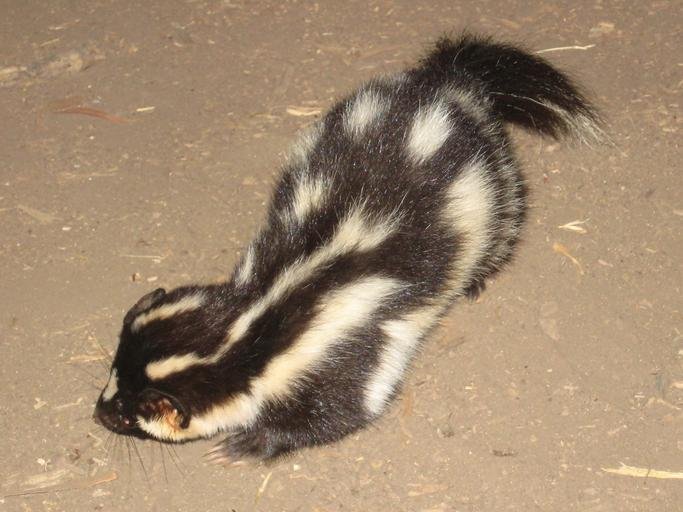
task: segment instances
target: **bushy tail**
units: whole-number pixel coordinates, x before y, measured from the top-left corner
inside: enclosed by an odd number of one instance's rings
[[[487,38],[481,38],[466,34],[455,40],[445,37],[438,41],[433,51],[420,62],[424,70],[446,78],[464,72],[481,83],[492,102],[494,111],[504,120],[552,137],[570,136],[589,143],[603,140],[604,136],[599,115],[571,80],[543,59],[513,46],[494,42]]]

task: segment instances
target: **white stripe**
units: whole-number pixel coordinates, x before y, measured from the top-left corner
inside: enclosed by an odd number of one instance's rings
[[[423,163],[434,155],[447,139],[451,132],[452,126],[449,118],[447,105],[441,100],[437,100],[432,104],[425,108],[421,108],[417,111],[410,129],[407,148],[409,155],[415,163]]]
[[[113,368],[106,386],[101,394],[103,401],[109,401],[115,396],[118,391],[118,380],[117,369]]]
[[[398,224],[397,216],[391,216],[380,222],[370,225],[368,220],[364,214],[362,206],[358,206],[351,211],[338,227],[331,241],[305,259],[299,260],[283,271],[275,280],[272,286],[264,296],[257,301],[234,322],[229,331],[226,341],[215,356],[219,357],[226,353],[247,331],[252,322],[261,316],[266,310],[293,290],[300,284],[308,279],[321,267],[340,256],[354,251],[361,252],[366,252],[378,246],[394,232]]]
[[[205,296],[201,291],[193,294],[185,296],[176,302],[163,305],[140,315],[134,320],[131,326],[131,330],[135,332],[151,322],[162,320],[173,316],[182,313],[198,309],[205,303]]]
[[[310,212],[318,208],[323,202],[326,190],[326,184],[320,179],[312,179],[308,177],[303,177],[299,182],[295,192],[292,208],[295,219],[299,222],[302,222]]]
[[[495,200],[493,188],[487,177],[487,169],[481,161],[475,159],[464,166],[456,180],[451,184],[447,192],[448,201],[443,211],[446,221],[452,225],[455,232],[461,239],[461,244],[460,252],[451,271],[453,292],[457,294],[464,288],[475,275],[477,267],[489,244],[491,233],[491,221],[495,205]]]
[[[198,364],[204,363],[205,359],[198,356],[194,353],[190,353],[179,356],[175,355],[164,359],[148,363],[144,371],[151,380],[160,380],[174,373],[178,373]]]
[[[383,114],[389,109],[389,102],[381,97],[377,92],[370,89],[365,89],[358,94],[353,102],[348,105],[344,115],[344,120],[345,128],[348,134],[357,140],[360,139],[367,129],[378,121]]]
[[[298,261],[287,268],[276,278],[273,285],[264,296],[253,304],[232,324],[225,341],[213,355],[206,357],[201,357],[194,353],[176,356],[149,364],[146,370],[149,377],[155,380],[167,377],[172,374],[183,371],[192,366],[214,364],[224,356],[237,341],[246,333],[253,321],[259,318],[270,307],[283,298],[300,284],[310,277],[320,268],[335,258],[353,251],[365,252],[375,248],[394,232],[400,219],[393,215],[374,225],[369,225],[361,207],[355,207],[341,223],[331,241],[306,259]]]
[[[208,438],[232,426],[251,424],[258,414],[260,405],[250,394],[243,394],[224,404],[215,407],[200,415],[193,415],[186,429],[176,429],[174,423],[167,421],[163,418],[151,418],[147,420],[141,416],[137,416],[138,426],[144,431],[159,440],[181,441],[195,439],[202,437]]]
[[[328,293],[319,304],[317,315],[308,329],[296,339],[290,348],[270,361],[263,373],[252,382],[250,391],[213,408],[204,414],[193,416],[186,430],[174,430],[161,420],[146,421],[142,418],[138,418],[140,428],[161,439],[183,440],[199,437],[209,437],[220,431],[239,426],[247,427],[255,421],[265,403],[287,397],[300,379],[305,378],[307,372],[314,371],[321,363],[329,358],[329,352],[344,341],[352,332],[370,322],[373,314],[381,307],[390,296],[401,288],[401,282],[395,279],[372,275]]]
[[[252,277],[255,260],[254,248],[251,244],[247,250],[246,254],[242,263],[236,273],[235,280],[235,284],[239,287],[243,286],[248,283],[251,277]]]
[[[422,338],[435,323],[444,308],[442,305],[421,308],[406,315],[401,319],[386,321],[380,326],[386,337],[386,343],[380,356],[379,364],[369,379],[365,389],[365,406],[370,413],[375,416],[381,414],[387,405],[397,385],[401,380],[414,352]]]
[[[320,362],[324,361],[331,348],[340,343],[354,330],[369,322],[373,314],[384,304],[385,300],[400,288],[400,283],[397,279],[375,276],[370,276],[359,280],[327,294],[319,307],[319,312],[312,324],[295,342],[290,349],[270,362],[263,375],[252,384],[252,394],[262,400],[286,397],[293,384],[305,372],[314,370]]]

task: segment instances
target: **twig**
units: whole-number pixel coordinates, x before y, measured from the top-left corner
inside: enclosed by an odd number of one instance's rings
[[[592,48],[596,46],[595,44],[589,44],[591,45],[581,46],[576,45],[572,46],[557,47],[539,50],[534,53],[539,54],[556,51],[575,50],[580,50],[584,51]]]
[[[123,257],[132,258],[153,259],[163,260],[168,256],[166,255],[155,255],[133,254],[122,254],[119,256]]]
[[[303,117],[314,116],[320,114],[322,110],[318,107],[294,106],[290,106],[286,108],[286,112],[292,116]]]
[[[265,491],[270,480],[272,476],[273,472],[272,471],[267,474],[259,488],[257,492],[257,494],[255,498],[255,502],[258,502],[261,497]]]
[[[74,486],[66,487],[55,487],[42,489],[40,488],[33,488],[8,494],[2,495],[2,498],[27,496],[41,494],[45,494],[55,492],[62,492],[83,489],[96,486],[103,483],[107,483],[117,479],[118,475],[114,470],[101,476],[97,476],[90,479],[86,479],[79,482],[76,482]]]
[[[123,124],[128,123],[127,119],[105,112],[101,110],[89,107],[73,106],[75,107],[68,107],[53,111],[54,113],[63,114],[78,114],[103,119],[115,124]]]
[[[672,472],[664,470],[658,470],[649,468],[630,466],[620,463],[620,468],[601,468],[604,472],[618,475],[642,478],[671,479],[683,479],[683,472]]]

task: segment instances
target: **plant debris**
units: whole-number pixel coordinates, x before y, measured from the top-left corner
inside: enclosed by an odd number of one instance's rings
[[[89,116],[105,120],[115,124],[123,124],[128,123],[128,120],[122,117],[111,114],[101,110],[90,107],[77,106],[73,106],[57,110],[54,110],[53,113],[64,114],[76,114]]]
[[[505,449],[501,450],[497,449],[492,449],[492,454],[497,457],[513,457],[517,455],[517,452],[514,451],[510,449]]]
[[[642,467],[630,466],[620,463],[620,468],[601,468],[604,472],[612,474],[642,478],[669,479],[683,479],[683,472],[674,472]]]
[[[318,107],[294,106],[290,106],[286,108],[286,112],[291,115],[299,117],[306,117],[318,115],[322,112],[322,109]]]
[[[537,51],[534,53],[539,54],[557,51],[576,50],[580,50],[584,51],[592,48],[596,46],[594,43],[589,45],[581,46],[577,45],[558,47],[550,48]]]
[[[570,260],[577,268],[581,276],[585,273],[581,264],[569,251],[566,246],[560,243],[556,242],[552,246],[554,251],[564,256]]]
[[[68,491],[83,489],[114,481],[118,478],[118,474],[114,471],[79,480],[74,479],[70,481],[73,485],[66,487],[57,486],[74,473],[69,468],[61,468],[28,477],[24,482],[27,488],[2,495],[2,498],[13,497],[17,497]]]
[[[589,218],[585,220],[577,220],[558,226],[559,229],[576,232],[581,234],[585,234],[588,232],[582,225],[588,222]]]

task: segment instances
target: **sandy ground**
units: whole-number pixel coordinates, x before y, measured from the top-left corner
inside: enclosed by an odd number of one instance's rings
[[[683,202],[681,198],[681,2],[552,2],[434,0],[427,2],[118,1],[2,1],[0,24],[0,283],[0,510],[23,511],[431,511],[676,511],[683,502],[683,340],[680,321]],[[211,442],[198,442],[168,451],[153,443],[103,442],[106,434],[89,419],[106,374],[99,345],[112,352],[124,310],[151,288],[220,279],[230,271],[263,215],[268,193],[290,139],[321,109],[371,75],[401,69],[441,32],[464,27],[524,43],[533,50],[552,49],[545,56],[586,83],[609,121],[615,147],[576,148],[514,132],[533,196],[529,221],[516,263],[493,282],[477,304],[458,304],[418,358],[401,401],[377,426],[334,446],[306,451],[273,466],[212,467],[201,460]],[[645,469],[630,476],[611,472],[623,465]]]

